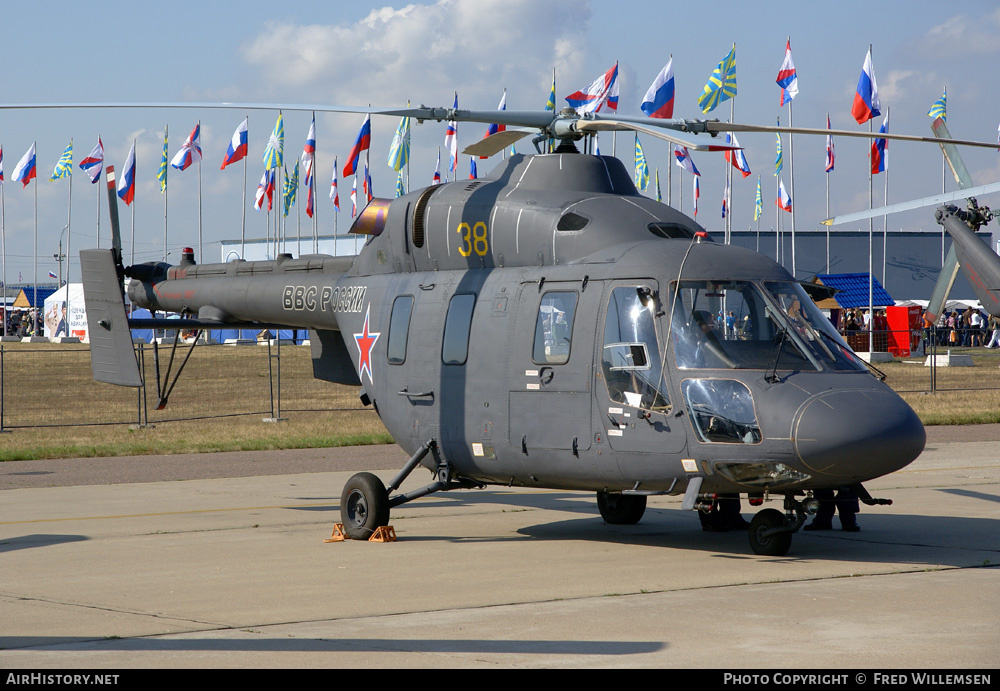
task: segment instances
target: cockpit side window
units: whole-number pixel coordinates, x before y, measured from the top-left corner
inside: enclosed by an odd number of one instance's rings
[[[602,353],[602,368],[610,399],[628,406],[650,410],[666,410],[671,406],[666,383],[662,375],[661,351],[656,331],[655,320],[656,302],[648,286],[624,286],[614,288],[607,306]]]
[[[535,364],[564,364],[569,361],[574,319],[578,296],[576,292],[564,291],[553,291],[545,294],[541,300],[536,321],[532,359]]]

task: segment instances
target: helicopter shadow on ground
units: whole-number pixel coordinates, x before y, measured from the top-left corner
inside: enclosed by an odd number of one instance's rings
[[[522,527],[517,533],[536,539],[553,540],[585,540],[641,546],[672,548],[716,553],[719,557],[782,560],[846,560],[867,563],[906,563],[922,566],[978,567],[1000,565],[1000,544],[994,539],[1000,529],[1000,519],[945,516],[862,514],[859,520],[864,526],[859,533],[847,533],[838,529],[811,533],[801,532],[795,533],[788,556],[781,557],[759,557],[750,553],[747,532],[739,530],[722,533],[703,532],[695,517],[678,509],[657,509],[647,512],[641,522],[634,526],[607,525],[600,519],[573,519]]]
[[[0,649],[15,651],[19,648],[29,648],[57,654],[61,646],[72,646],[73,651],[118,652],[182,652],[186,651],[213,652],[274,652],[381,653],[394,654],[405,653],[545,656],[550,655],[565,656],[570,655],[610,657],[656,653],[668,648],[668,644],[658,641],[514,639],[369,638],[297,637],[212,638],[206,637],[160,638],[154,637],[108,640],[104,638],[30,636],[0,637]]]
[[[10,538],[0,539],[0,553],[10,552],[19,550],[58,545],[74,542],[80,542],[89,540],[91,538],[81,535],[55,534],[31,534]]]
[[[933,516],[906,514],[879,514],[877,508],[863,510],[859,517],[864,529],[858,533],[846,533],[840,530],[795,533],[788,557],[759,557],[750,552],[746,531],[737,530],[724,533],[702,532],[697,516],[693,512],[677,509],[649,507],[639,524],[632,526],[606,524],[600,516],[596,504],[586,493],[487,492],[456,495],[421,504],[421,508],[460,508],[485,503],[510,506],[511,511],[529,513],[537,509],[581,514],[576,517],[524,526],[517,529],[518,537],[457,538],[446,535],[406,535],[407,541],[495,542],[528,538],[559,541],[577,540],[712,552],[721,557],[743,559],[848,560],[872,563],[910,563],[923,566],[928,565],[962,567],[1000,564],[1000,546],[993,537],[1000,532],[1000,519],[953,516]],[[993,495],[973,493],[977,499],[997,501]],[[753,513],[744,507],[743,517],[751,520]]]

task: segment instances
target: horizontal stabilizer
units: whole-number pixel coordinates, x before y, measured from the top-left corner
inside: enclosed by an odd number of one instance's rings
[[[93,379],[100,381],[123,386],[140,387],[142,383],[124,305],[124,300],[115,265],[112,250],[91,249],[80,251],[80,259],[89,332]]]

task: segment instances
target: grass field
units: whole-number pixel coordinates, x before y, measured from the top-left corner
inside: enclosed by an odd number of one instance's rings
[[[282,347],[281,354],[280,422],[264,422],[275,410],[276,361],[265,347],[198,346],[195,350],[164,410],[157,411],[154,384],[146,394],[145,413],[140,408],[137,390],[93,382],[87,345],[4,343],[2,351],[4,433],[0,435],[0,461],[30,459],[322,447],[393,442],[373,410],[362,406],[355,388],[314,380],[308,347]],[[937,368],[936,391],[931,393],[930,370],[920,358],[877,365],[890,385],[911,405],[926,425],[1000,423],[1000,351],[953,348],[952,354],[971,354],[975,367]],[[154,382],[156,375],[151,350],[144,357],[147,381]],[[161,351],[161,370],[166,368],[166,354]]]

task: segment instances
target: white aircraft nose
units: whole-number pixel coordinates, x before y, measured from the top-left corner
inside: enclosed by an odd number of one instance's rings
[[[816,474],[851,482],[868,480],[896,471],[913,461],[924,449],[926,433],[917,415],[900,397],[890,390],[865,389],[832,391],[816,396],[805,404],[793,426],[795,449],[801,461]]]

